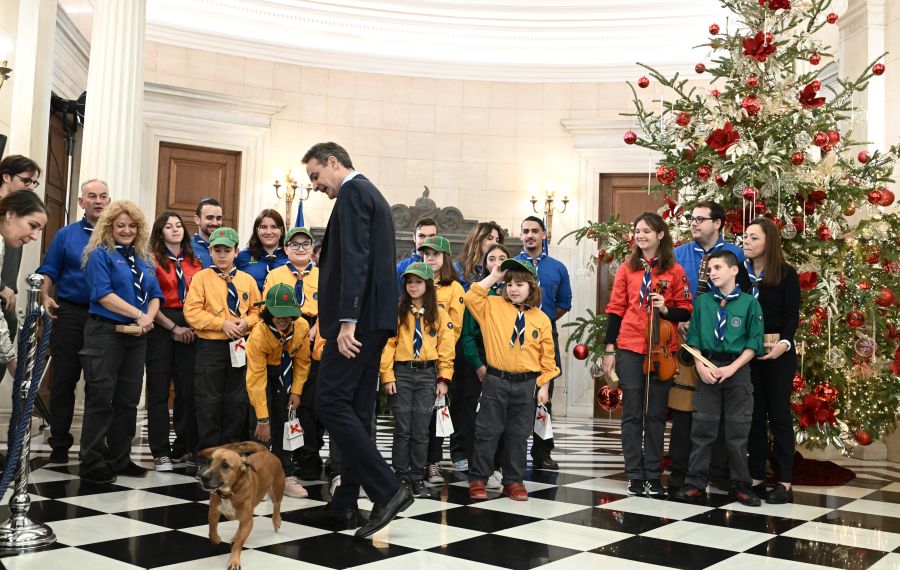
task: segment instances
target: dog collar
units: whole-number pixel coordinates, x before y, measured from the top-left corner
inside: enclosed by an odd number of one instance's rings
[[[233,491],[227,492],[228,493],[224,492],[219,488],[214,489],[214,493],[222,498],[227,499],[231,498],[234,494],[234,492]]]

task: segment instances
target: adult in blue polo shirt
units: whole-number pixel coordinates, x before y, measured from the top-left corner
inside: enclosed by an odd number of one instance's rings
[[[99,483],[112,483],[117,476],[144,477],[147,471],[132,461],[130,455],[136,424],[136,410],[142,390],[148,333],[153,329],[153,322],[164,296],[160,288],[148,246],[150,229],[143,214],[135,203],[128,201],[115,201],[107,207],[97,224],[85,252],[85,275],[90,291],[89,315],[84,330],[84,346],[81,353],[86,385],[83,424],[80,445],[80,476],[82,480]],[[118,331],[119,325],[132,325],[137,331],[131,332]]]
[[[109,190],[105,182],[93,179],[82,183],[78,199],[79,207],[84,210],[84,218],[64,227],[57,232],[37,272],[45,277],[42,287],[42,299],[45,310],[54,320],[50,349],[53,360],[53,374],[49,405],[51,434],[49,441],[51,448],[50,463],[67,463],[68,452],[75,440],[70,432],[74,412],[76,387],[82,371],[79,353],[84,343],[84,330],[90,299],[90,292],[82,265],[82,256],[92,234],[95,225],[110,202]],[[50,294],[51,288],[56,284],[56,299]]]
[[[564,264],[558,260],[547,255],[543,250],[543,243],[547,236],[546,228],[542,219],[530,215],[522,221],[520,235],[524,250],[515,258],[529,261],[536,267],[538,280],[541,290],[541,309],[551,320],[556,362],[561,370],[558,333],[555,322],[571,309],[572,293],[568,272]],[[534,433],[531,453],[534,466],[540,469],[558,469],[558,464],[550,457],[554,444],[553,439],[543,439]],[[551,379],[549,391],[552,399],[554,381]],[[546,405],[548,412],[552,412],[549,400]]]
[[[438,230],[436,222],[432,217],[423,217],[416,221],[413,236],[415,246],[409,257],[397,262],[396,267],[396,271],[398,287],[398,293],[402,293],[403,285],[403,274],[408,267],[415,262],[423,262],[422,254],[418,252],[418,248],[422,246],[427,238],[438,235]]]
[[[222,226],[223,216],[223,210],[219,201],[214,198],[203,198],[197,205],[195,212],[194,221],[198,228],[198,232],[192,236],[192,246],[196,257],[200,262],[203,268],[207,268],[213,265],[209,250],[209,240],[212,232]]]

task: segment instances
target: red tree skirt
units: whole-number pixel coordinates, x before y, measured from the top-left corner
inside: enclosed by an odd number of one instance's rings
[[[843,485],[855,478],[856,474],[851,470],[840,466],[830,461],[813,460],[804,458],[800,452],[795,451],[794,457],[793,480],[793,485],[828,486],[834,486]]]

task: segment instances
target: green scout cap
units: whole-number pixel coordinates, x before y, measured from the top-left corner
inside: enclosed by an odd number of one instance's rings
[[[314,239],[311,232],[308,228],[304,227],[294,227],[289,230],[286,234],[282,244],[286,246],[295,235],[300,234],[304,235],[308,237],[312,240]]]
[[[224,245],[235,248],[239,245],[239,235],[234,229],[227,227],[223,227],[213,231],[209,241],[211,247],[218,245]]]
[[[501,270],[520,270],[524,269],[536,277],[536,270],[533,264],[527,260],[513,259],[506,259],[501,264]]]
[[[423,245],[418,248],[418,252],[426,248],[451,255],[452,255],[449,241],[443,237],[438,235],[427,237]]]
[[[434,274],[432,269],[426,264],[422,262],[414,262],[408,266],[402,275],[403,276],[408,274],[417,276],[425,280],[434,280]]]
[[[294,289],[282,283],[279,283],[270,288],[266,295],[266,300],[256,303],[256,306],[264,305],[274,317],[298,317],[302,315],[296,300]]]

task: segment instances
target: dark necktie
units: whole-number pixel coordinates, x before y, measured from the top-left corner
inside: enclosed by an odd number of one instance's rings
[[[143,273],[137,265],[135,255],[135,250],[133,246],[125,246],[117,243],[116,250],[126,259],[132,274],[133,284],[135,291],[135,297],[137,302],[142,309],[145,304],[147,297],[143,281]]]
[[[222,279],[226,281],[228,290],[228,298],[227,303],[229,311],[235,317],[240,318],[241,316],[239,305],[239,298],[237,290],[233,282],[233,278],[237,272],[237,268],[233,267],[227,274],[216,266],[212,266],[212,268]]]
[[[524,314],[528,307],[521,304],[517,304],[513,304],[517,309],[517,315],[513,331],[510,342],[510,347],[514,347],[517,341],[519,344],[520,351],[523,347],[525,339],[525,318]]]
[[[424,307],[418,309],[412,305],[411,309],[415,317],[415,328],[413,340],[413,358],[418,359],[420,355],[423,343],[423,339],[421,321],[425,311]]]
[[[714,297],[719,303],[715,333],[717,344],[722,344],[725,338],[727,319],[727,312],[726,307],[727,303],[739,297],[741,293],[740,287],[736,286],[734,290],[729,295],[724,295],[717,289],[713,290]]]

